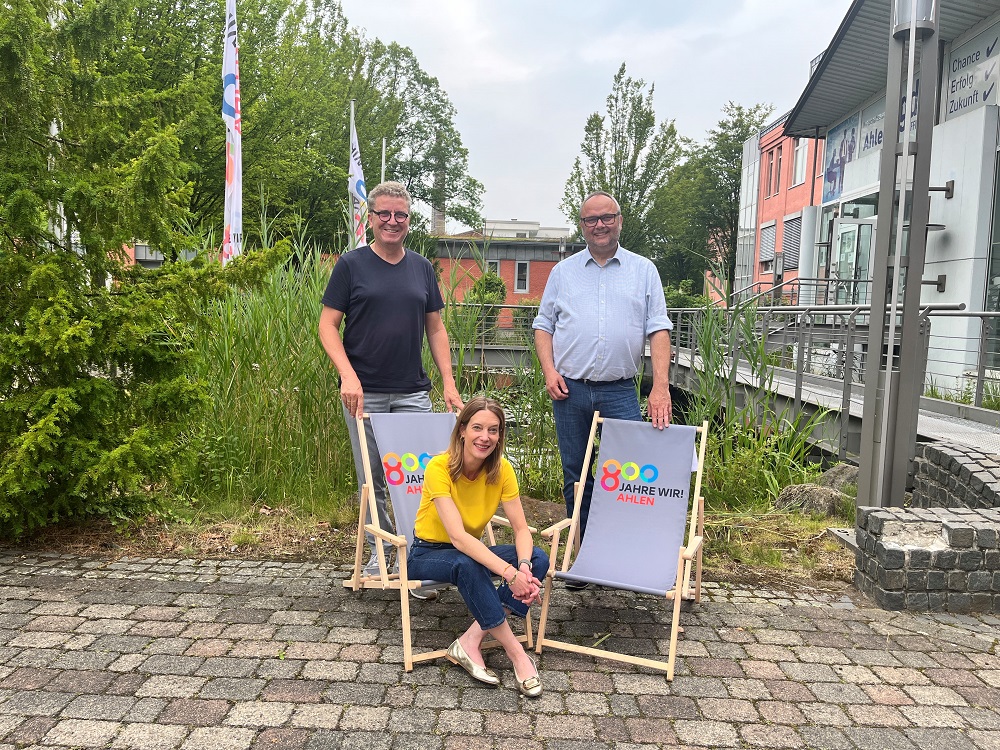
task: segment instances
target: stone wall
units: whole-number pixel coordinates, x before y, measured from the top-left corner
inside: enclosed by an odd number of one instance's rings
[[[1000,507],[1000,456],[975,449],[933,442],[917,444],[914,471],[914,485],[910,506],[914,508],[961,508],[984,509]]]
[[[1000,613],[1000,545],[997,540],[1000,527],[1000,508],[979,509],[965,508],[892,508],[858,507],[855,535],[857,546],[854,582],[858,589],[875,600],[878,605],[888,610],[943,611],[955,613],[986,612]],[[962,464],[954,476],[958,477],[966,465]]]

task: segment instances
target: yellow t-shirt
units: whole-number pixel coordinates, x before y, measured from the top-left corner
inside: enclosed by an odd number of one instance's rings
[[[474,481],[460,475],[457,481],[452,481],[448,471],[448,454],[434,456],[426,466],[420,506],[417,513],[414,530],[416,536],[426,541],[449,543],[450,539],[433,502],[434,498],[451,497],[460,512],[465,530],[476,539],[481,537],[486,525],[497,510],[499,503],[519,498],[519,488],[513,468],[505,457],[501,458],[500,478],[497,484],[487,484],[485,471],[481,472]]]

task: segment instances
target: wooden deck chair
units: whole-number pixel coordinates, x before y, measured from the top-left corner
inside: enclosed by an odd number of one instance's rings
[[[413,530],[421,498],[424,468],[433,456],[446,450],[457,416],[451,413],[405,412],[365,414],[358,418],[358,429],[364,470],[353,573],[342,585],[355,591],[367,589],[399,590],[400,599],[405,671],[412,671],[414,663],[440,658],[446,655],[446,649],[417,654],[413,654],[408,591],[412,589],[434,589],[451,585],[446,582],[411,580],[407,572],[407,550],[413,538]],[[382,463],[397,534],[381,528],[375,500],[371,458],[369,454],[364,421],[370,419],[379,453],[376,457]],[[376,537],[375,549],[379,565],[378,575],[364,575],[362,566],[366,531]],[[509,526],[506,518],[494,515],[486,530],[486,543],[496,545],[493,523]],[[380,541],[395,546],[398,571],[390,571],[388,558]],[[533,644],[530,617],[525,620],[525,635],[519,639],[531,648]],[[484,649],[499,645],[491,639],[483,644]]]
[[[551,539],[550,566],[545,587],[535,650],[540,654],[545,646],[667,671],[667,678],[673,680],[681,598],[700,600],[704,505],[700,494],[704,463],[707,422],[700,427],[672,426],[660,431],[647,422],[602,419],[595,413],[581,475],[584,479],[590,470],[592,453],[599,423],[603,425],[593,493],[586,534],[577,552],[576,543],[584,481],[576,483],[574,515],[541,532],[543,537]],[[627,655],[545,637],[549,605],[556,579],[589,583],[664,597],[673,606],[668,657],[665,661]],[[685,543],[692,472],[695,476],[688,537]],[[561,533],[568,528],[569,532],[560,563],[559,559]],[[699,432],[701,437],[697,452],[694,445]],[[691,588],[692,571],[696,582]]]

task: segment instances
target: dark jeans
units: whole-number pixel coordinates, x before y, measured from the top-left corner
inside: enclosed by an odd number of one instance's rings
[[[605,383],[564,378],[570,395],[564,400],[553,400],[554,418],[563,470],[564,482],[563,490],[567,511],[567,517],[571,517],[574,510],[574,483],[581,480],[581,472],[594,413],[598,410],[602,417],[636,421],[642,420],[634,379],[627,379]],[[585,531],[590,508],[594,481],[593,466],[588,468],[581,504],[580,525],[581,540]],[[597,455],[591,455],[592,463]]]
[[[528,612],[528,606],[513,597],[509,587],[505,582],[496,588],[491,572],[484,566],[458,550],[449,543],[430,542],[417,538],[411,544],[407,560],[407,570],[411,579],[430,580],[453,583],[458,590],[474,618],[485,631],[502,624],[506,618],[505,608],[522,619]],[[532,574],[543,581],[549,567],[549,558],[543,550],[534,546],[531,556]],[[517,551],[514,545],[496,545],[488,548],[506,562],[517,565]]]

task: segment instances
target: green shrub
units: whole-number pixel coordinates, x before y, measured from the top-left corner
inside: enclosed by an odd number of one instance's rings
[[[467,315],[474,316],[477,322],[476,331],[479,342],[490,342],[494,340],[499,321],[500,306],[506,300],[506,284],[496,273],[489,271],[482,274],[474,283],[463,299]]]

